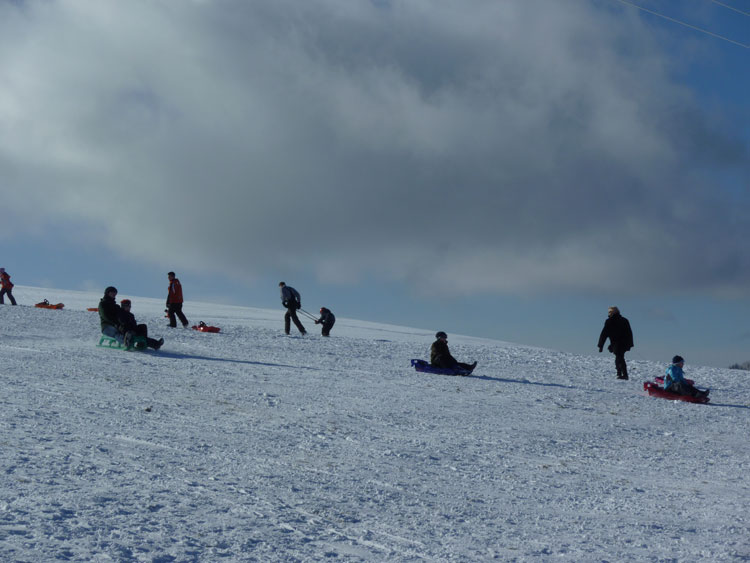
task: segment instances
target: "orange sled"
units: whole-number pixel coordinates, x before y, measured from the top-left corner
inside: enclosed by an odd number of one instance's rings
[[[91,311],[96,312],[98,311],[98,308],[96,307],[92,307],[94,308],[87,308],[87,311]]]
[[[52,309],[63,309],[64,305],[63,303],[51,304],[45,299],[44,301],[39,303],[35,304],[35,307],[39,308]]]
[[[202,320],[198,325],[192,326],[192,329],[203,332],[217,333],[220,332],[220,328],[218,327],[206,325]]]

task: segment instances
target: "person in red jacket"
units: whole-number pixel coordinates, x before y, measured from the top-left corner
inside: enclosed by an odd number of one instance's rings
[[[189,324],[188,320],[182,311],[183,301],[183,297],[182,288],[179,279],[176,278],[174,272],[169,272],[168,275],[169,282],[168,295],[166,303],[167,307],[167,311],[169,318],[169,327],[173,328],[177,326],[175,317],[179,317],[183,327],[187,328]]]
[[[9,298],[12,305],[16,305],[17,304],[12,294],[12,289],[14,285],[10,280],[10,276],[5,270],[5,268],[0,268],[0,304],[4,304],[4,295],[8,295]]]

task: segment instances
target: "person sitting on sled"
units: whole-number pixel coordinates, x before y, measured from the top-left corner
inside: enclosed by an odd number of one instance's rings
[[[698,398],[708,397],[709,390],[702,391],[692,385],[685,380],[683,370],[684,360],[681,356],[677,355],[672,358],[672,364],[666,370],[666,376],[664,382],[664,390],[670,392],[681,395],[686,395]]]
[[[101,331],[103,335],[113,338],[121,344],[125,344],[126,340],[126,332],[122,328],[121,317],[122,311],[120,307],[116,302],[117,288],[110,286],[105,289],[104,295],[101,299],[98,308],[101,325]],[[133,336],[129,335],[128,341]]]
[[[315,324],[322,324],[322,336],[326,337],[330,336],[330,329],[334,326],[335,322],[335,315],[328,309],[324,307],[320,308],[321,315],[319,319],[315,320]]]
[[[450,353],[447,342],[447,334],[442,331],[436,332],[436,341],[432,344],[431,349],[430,362],[432,366],[447,369],[463,369],[471,373],[478,363],[469,364],[458,362]]]
[[[132,302],[128,299],[122,299],[120,306],[121,310],[120,315],[121,331],[125,333],[131,332],[135,335],[144,337],[148,347],[158,350],[164,343],[163,337],[158,340],[148,337],[148,329],[146,324],[138,324],[131,310]]]

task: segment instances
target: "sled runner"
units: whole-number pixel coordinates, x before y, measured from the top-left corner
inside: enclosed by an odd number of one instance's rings
[[[662,377],[657,377],[652,381],[645,381],[643,384],[643,389],[648,392],[649,396],[653,396],[670,400],[676,400],[694,403],[704,404],[709,402],[710,398],[706,396],[702,397],[695,397],[688,395],[683,395],[664,390],[663,386],[664,378]],[[689,379],[684,380],[692,385],[693,381]]]
[[[443,368],[433,366],[427,361],[419,359],[412,359],[411,364],[417,372],[429,373],[456,376],[463,376],[470,375],[471,371],[458,368],[455,369]]]
[[[132,338],[131,346],[127,347],[122,343],[121,343],[114,338],[102,334],[97,345],[99,347],[114,349],[120,349],[128,351],[137,350],[142,351],[147,349],[147,341],[145,337],[141,336],[136,336]]]
[[[45,300],[39,303],[35,304],[35,307],[39,308],[52,309],[63,309],[64,305],[63,303],[51,304],[45,298]]]
[[[217,333],[221,331],[219,327],[206,325],[203,321],[200,321],[198,325],[192,326],[192,329],[203,332]]]

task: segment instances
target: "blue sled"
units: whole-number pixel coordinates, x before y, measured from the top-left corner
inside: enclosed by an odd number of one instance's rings
[[[433,366],[425,360],[417,359],[411,359],[411,364],[417,372],[431,373],[436,374],[456,376],[460,376],[471,375],[470,371],[459,368],[452,369],[448,368],[442,368]]]

